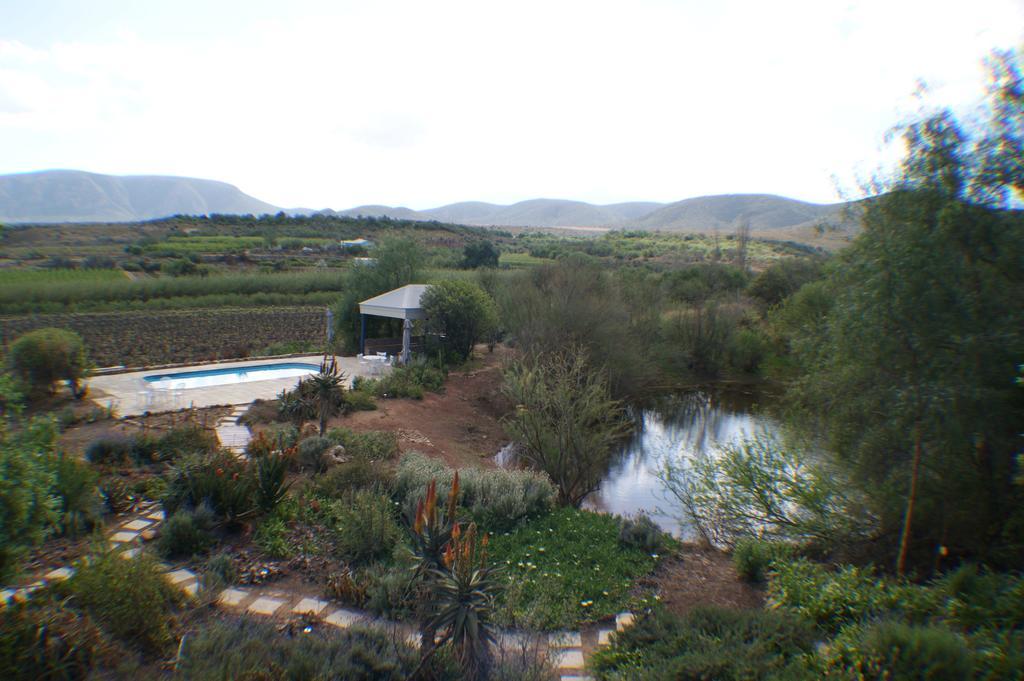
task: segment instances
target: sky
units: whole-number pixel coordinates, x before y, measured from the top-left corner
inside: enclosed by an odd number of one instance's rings
[[[366,204],[402,205],[422,209],[467,199],[504,203],[541,197],[608,203],[638,200],[670,202],[694,196],[729,193],[773,193],[822,204],[859,196],[861,183],[895,164],[901,149],[885,133],[922,110],[941,105],[969,112],[984,96],[983,58],[993,50],[1024,46],[1024,0],[892,0],[849,3],[824,0],[762,2],[639,0],[616,2],[560,0],[501,2],[289,0],[0,0],[0,174],[62,167],[111,174],[178,175],[222,180],[276,206],[339,209]]]

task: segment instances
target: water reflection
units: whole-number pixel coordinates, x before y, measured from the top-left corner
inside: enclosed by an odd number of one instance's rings
[[[693,538],[693,528],[680,521],[683,512],[677,500],[665,491],[658,475],[667,460],[679,462],[696,455],[712,453],[717,445],[737,442],[761,432],[772,432],[778,427],[772,419],[757,412],[752,395],[721,391],[694,391],[675,396],[649,408],[634,411],[637,426],[633,436],[614,459],[599,491],[588,497],[585,507],[627,516],[644,510],[664,529],[684,538]]]

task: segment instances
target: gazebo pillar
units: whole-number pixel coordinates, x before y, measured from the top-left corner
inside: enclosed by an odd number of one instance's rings
[[[404,365],[410,361],[411,357],[411,346],[412,320],[408,319],[404,319],[403,324],[402,350],[400,358],[400,363]]]
[[[360,337],[359,354],[364,356],[365,352],[366,320],[365,322],[366,314],[360,314],[360,318],[361,322],[360,327]]]

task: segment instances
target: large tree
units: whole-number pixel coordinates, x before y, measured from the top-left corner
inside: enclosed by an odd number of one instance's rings
[[[1012,206],[1021,199],[1024,114],[1020,65],[1013,55],[1001,55],[992,62],[993,82],[988,123],[971,133],[950,112],[938,112],[904,128],[908,151],[897,177],[878,187],[879,195],[865,204],[862,234],[839,257],[828,279],[833,301],[819,324],[794,345],[806,372],[794,391],[808,411],[823,416],[831,446],[881,504],[883,529],[891,541],[897,571],[904,571],[908,555],[925,565],[948,552],[1019,566],[1024,564],[1024,521],[1019,490],[1013,487],[1014,459],[1024,427],[1021,393],[1013,388],[1017,365],[1024,357],[1024,214]]]
[[[493,299],[477,284],[467,281],[449,280],[428,287],[422,296],[421,305],[427,318],[427,330],[434,334],[448,354],[460,360],[468,359],[475,344],[483,339],[497,327],[497,311]]]

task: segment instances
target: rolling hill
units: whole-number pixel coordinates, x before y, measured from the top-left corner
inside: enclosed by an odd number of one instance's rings
[[[316,214],[343,216],[372,216],[403,220],[428,220],[476,226],[551,228],[555,227],[614,228],[693,232],[730,231],[747,222],[753,233],[786,238],[812,232],[817,225],[829,225],[832,230],[849,234],[856,229],[855,222],[843,209],[850,204],[814,204],[773,195],[740,194],[698,197],[667,204],[651,202],[634,202],[600,205],[563,199],[536,199],[505,205],[482,202],[461,202],[424,210],[378,205],[365,205],[339,211],[326,209]],[[126,222],[146,220],[177,214],[258,214],[279,212],[281,208],[251,197],[230,184],[193,178],[158,176],[113,176],[70,170],[58,170],[0,176],[0,222],[16,223],[77,222]],[[292,208],[291,214],[310,214],[316,211]]]
[[[0,176],[0,222],[113,222],[146,220],[175,214],[246,213],[257,214],[278,212],[279,208],[249,196],[227,183],[193,178],[160,176],[111,176],[71,170],[53,170]]]

